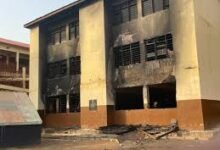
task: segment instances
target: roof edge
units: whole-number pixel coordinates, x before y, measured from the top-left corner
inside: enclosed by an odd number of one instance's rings
[[[25,24],[24,27],[26,28],[30,28],[35,25],[40,23],[42,21],[47,19],[60,13],[70,8],[78,5],[88,0],[78,0],[76,1],[75,1],[69,4],[62,7],[51,12],[36,19],[32,21],[29,21],[31,22]]]
[[[20,47],[24,48],[29,49],[30,45],[29,44],[17,41],[7,39],[3,38],[0,37],[0,43],[11,45],[18,47]]]

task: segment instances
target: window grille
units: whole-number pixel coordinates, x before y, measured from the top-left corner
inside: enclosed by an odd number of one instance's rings
[[[142,0],[142,10],[143,16],[145,16],[153,13],[159,11],[166,9],[170,8],[169,7],[169,0]]]
[[[81,65],[80,56],[76,56],[78,57],[74,57],[70,58],[70,74],[73,75],[77,75],[81,73]]]
[[[113,24],[116,25],[130,21],[137,18],[137,0],[128,0],[124,1],[124,2],[117,5],[113,6],[113,13],[114,11],[113,18]]]
[[[115,63],[116,67],[123,66],[127,66],[131,64],[136,64],[141,62],[140,49],[140,44],[139,42],[135,42],[137,43],[133,43],[128,45],[126,45],[114,48],[115,58]]]
[[[145,58],[147,62],[148,61],[159,59],[167,58],[168,56],[168,50],[173,50],[173,46],[172,35],[170,34],[166,34],[168,35],[165,35],[157,37],[150,39],[144,41],[145,44],[146,56]]]

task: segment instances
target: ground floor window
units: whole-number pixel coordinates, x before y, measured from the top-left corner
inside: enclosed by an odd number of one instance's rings
[[[69,111],[72,112],[80,112],[80,94],[70,94],[69,107]]]
[[[143,96],[142,87],[133,87],[131,88],[124,88],[116,89],[116,110],[126,110],[139,109],[143,109],[144,107],[143,100]]]
[[[149,90],[149,108],[176,108],[177,104],[176,99],[176,83],[166,83],[162,84],[152,85],[148,86]]]
[[[47,113],[66,113],[67,111],[67,106],[66,108],[67,102],[66,95],[62,95],[64,96],[49,97],[47,98],[46,105],[46,109]]]

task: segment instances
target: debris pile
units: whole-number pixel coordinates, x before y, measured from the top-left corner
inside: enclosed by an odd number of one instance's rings
[[[137,133],[145,136],[145,139],[149,139],[150,138],[156,140],[157,140],[174,132],[176,132],[178,131],[178,127],[177,123],[172,123],[171,125],[165,126],[155,126],[151,125],[139,126],[130,126],[114,125],[105,127],[101,127],[99,130],[104,134],[113,134],[122,135],[131,132],[135,131]]]
[[[157,140],[174,132],[177,132],[178,131],[178,127],[177,124],[172,124],[168,126],[149,126],[149,125],[142,127],[138,129],[139,131],[144,133],[147,137]]]
[[[104,134],[115,134],[119,135],[123,134],[136,130],[136,127],[134,126],[130,126],[116,125],[110,125],[112,126],[100,127],[99,130]]]

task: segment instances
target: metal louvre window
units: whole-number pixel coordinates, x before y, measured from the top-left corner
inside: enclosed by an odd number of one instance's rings
[[[72,94],[70,95],[69,106],[69,111],[72,112],[80,112],[80,94]]]
[[[66,40],[66,30],[65,26],[58,28],[52,31],[51,30],[51,34],[50,32],[48,36],[49,37],[48,42],[48,44],[53,45],[53,44],[57,44],[61,43]]]
[[[128,0],[124,2],[115,6],[113,6],[113,13],[114,11],[113,18],[113,24],[116,25],[130,21],[137,18],[137,0]]]
[[[142,10],[143,16],[145,16],[161,10],[168,9],[169,7],[169,0],[142,0]]]
[[[127,45],[122,46],[114,48],[115,58],[115,63],[116,67],[122,66],[126,66],[132,64],[136,64],[141,62],[140,55],[140,44],[141,43],[138,42],[134,43]]]
[[[78,57],[74,57],[70,58],[70,74],[73,75],[77,75],[81,73],[81,63],[80,56],[76,56]]]
[[[53,63],[48,64],[48,78],[52,79],[53,78],[57,77],[58,76],[62,76],[66,75],[67,71],[67,64],[66,60],[62,60],[64,61],[61,61]]]
[[[173,50],[173,46],[172,35],[170,34],[166,34],[168,35],[161,36],[151,39],[146,40],[144,41],[145,43],[146,55],[145,60],[148,61],[159,59],[167,58],[168,56],[168,50],[174,51]]]
[[[79,36],[79,20],[77,20],[69,24],[69,40],[71,40],[78,37],[76,36]]]
[[[143,16],[150,14],[154,12],[154,10],[153,7],[154,9],[153,4],[153,0],[142,0],[142,6]]]

